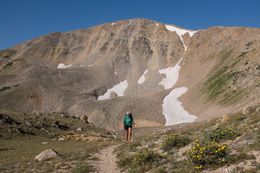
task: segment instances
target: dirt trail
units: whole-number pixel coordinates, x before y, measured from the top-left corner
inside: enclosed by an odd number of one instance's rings
[[[95,172],[98,173],[120,173],[120,171],[117,167],[116,160],[116,155],[113,153],[114,149],[119,145],[112,145],[114,146],[110,146],[102,150],[100,150],[102,151],[95,156],[99,159],[94,165],[97,171]]]

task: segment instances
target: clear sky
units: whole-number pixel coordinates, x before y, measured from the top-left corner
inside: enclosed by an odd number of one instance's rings
[[[0,0],[1,13],[0,16],[0,49],[5,49],[23,41],[53,32],[69,31],[81,28],[86,28],[100,24],[124,19],[135,18],[146,18],[155,20],[159,22],[178,25],[185,28],[194,30],[214,26],[239,26],[256,27],[260,28],[260,0]]]

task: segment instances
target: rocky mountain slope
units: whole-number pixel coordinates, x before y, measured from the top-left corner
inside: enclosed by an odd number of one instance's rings
[[[76,116],[88,115],[89,121],[99,126],[117,130],[121,124],[122,115],[127,111],[132,111],[136,119],[136,125],[142,127],[147,126],[168,125],[204,119],[242,110],[247,107],[259,107],[260,89],[260,28],[216,27],[195,31],[186,30],[172,25],[168,25],[145,19],[132,19],[113,23],[109,23],[85,29],[62,33],[52,33],[20,44],[0,52],[0,109],[27,112],[67,112]]]

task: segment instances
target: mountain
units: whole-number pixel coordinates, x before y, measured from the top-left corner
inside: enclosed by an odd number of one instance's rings
[[[79,116],[87,115],[90,122],[108,129],[116,129],[120,127],[123,114],[127,111],[132,111],[136,120],[136,125],[143,127],[147,126],[168,125],[206,119],[240,111],[249,111],[248,107],[259,111],[260,85],[260,28],[224,27],[215,27],[194,31],[189,30],[173,25],[166,25],[155,21],[144,19],[131,19],[97,26],[91,28],[62,33],[52,33],[20,44],[0,52],[0,109],[28,112],[68,112],[72,115]]]

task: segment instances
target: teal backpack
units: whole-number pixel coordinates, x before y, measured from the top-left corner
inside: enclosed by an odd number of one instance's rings
[[[127,114],[126,114],[124,118],[124,125],[128,126],[132,126],[133,122],[133,117],[131,115]]]

